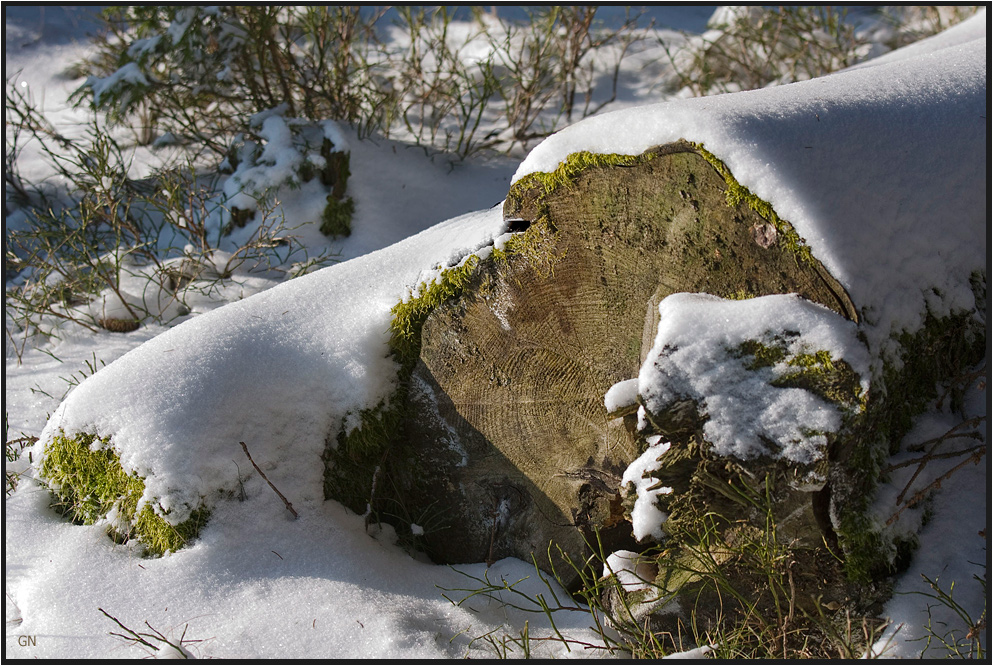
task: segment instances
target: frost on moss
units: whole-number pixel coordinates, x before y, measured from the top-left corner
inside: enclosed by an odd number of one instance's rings
[[[197,537],[210,512],[203,505],[194,510],[190,518],[177,525],[171,524],[148,503],[140,504],[145,488],[144,480],[135,473],[127,473],[121,465],[119,457],[110,444],[109,438],[100,439],[93,434],[79,433],[68,435],[63,432],[56,435],[45,448],[39,474],[51,490],[54,497],[53,507],[74,522],[89,525],[107,519],[111,537],[120,542],[136,539],[144,545],[148,554],[158,556],[181,548]]]

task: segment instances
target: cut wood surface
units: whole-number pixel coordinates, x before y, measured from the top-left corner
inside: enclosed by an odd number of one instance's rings
[[[575,557],[587,551],[584,542],[600,530],[606,551],[634,543],[618,493],[621,474],[639,453],[632,417],[609,419],[603,397],[612,384],[636,377],[654,341],[660,300],[676,292],[702,292],[733,299],[794,292],[852,319],[855,309],[838,283],[815,261],[803,260],[762,217],[744,203],[728,206],[724,178],[689,144],[681,142],[654,149],[622,166],[589,166],[572,182],[547,189],[518,182],[505,203],[504,215],[518,229],[526,227],[528,251],[481,261],[467,290],[433,311],[423,327],[421,354],[413,375],[411,398],[415,414],[408,426],[408,437],[424,451],[446,497],[433,500],[457,508],[454,527],[427,539],[434,552],[449,560],[474,561],[545,554],[551,540]]]

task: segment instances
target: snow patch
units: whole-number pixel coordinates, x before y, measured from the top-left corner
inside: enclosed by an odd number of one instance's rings
[[[670,448],[671,444],[657,440],[626,469],[622,477],[621,486],[633,485],[636,493],[635,505],[631,513],[631,519],[634,536],[640,541],[648,537],[661,541],[664,537],[662,525],[668,518],[668,514],[659,509],[656,502],[659,497],[674,492],[671,487],[663,486],[650,474],[660,468],[661,458]]]
[[[842,423],[839,408],[804,389],[774,386],[774,381],[797,369],[788,365],[789,358],[826,350],[834,362],[845,360],[861,378],[863,392],[868,390],[869,355],[863,344],[858,340],[856,325],[826,308],[794,295],[775,295],[733,302],[705,294],[673,294],[659,303],[660,321],[655,342],[639,373],[638,390],[649,412],[659,414],[676,401],[691,399],[708,418],[703,433],[717,455],[747,459],[767,454],[799,463],[811,463],[823,457],[827,433],[836,431]],[[749,341],[785,347],[785,358],[767,367],[752,368],[738,350]],[[763,441],[774,443],[780,450],[772,451]]]

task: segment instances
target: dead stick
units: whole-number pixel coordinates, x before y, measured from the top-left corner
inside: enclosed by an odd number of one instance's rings
[[[239,442],[249,460],[257,471],[273,490],[283,501],[285,504],[287,509],[293,514],[294,518],[298,518],[297,512],[293,509],[292,505],[288,500],[267,477],[265,474],[255,462],[252,458],[245,443],[246,442]]]
[[[927,486],[919,491],[893,515],[886,522],[887,527],[895,522],[905,509],[915,505],[924,499],[928,491],[940,488],[943,481],[947,480],[958,470],[970,462],[978,465],[984,453],[978,450],[968,458],[962,461],[943,475],[932,482]]]

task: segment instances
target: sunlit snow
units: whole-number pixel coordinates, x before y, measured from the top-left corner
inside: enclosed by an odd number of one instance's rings
[[[357,412],[391,396],[397,366],[387,353],[391,307],[440,270],[506,241],[500,203],[516,165],[504,159],[451,166],[398,143],[361,141],[351,130],[331,124],[324,130],[353,153],[348,191],[357,204],[353,235],[335,246],[340,263],[288,282],[248,278],[223,307],[205,305],[174,328],[157,323],[125,335],[70,333],[46,350],[27,349],[20,360],[6,347],[5,406],[10,432],[41,435],[33,451],[7,468],[24,472],[20,487],[4,502],[6,655],[13,658],[132,659],[147,653],[110,635],[119,629],[98,608],[141,630],[146,623],[176,639],[185,631],[194,656],[240,659],[410,659],[490,656],[480,635],[519,635],[527,623],[532,636],[552,634],[546,618],[479,596],[456,606],[482,580],[515,584],[532,594],[549,592],[530,563],[512,560],[450,568],[419,561],[396,545],[393,530],[369,530],[361,517],[323,498],[323,451],[328,433],[357,424]],[[891,335],[920,328],[926,309],[937,315],[975,307],[968,276],[987,266],[987,20],[985,11],[950,31],[845,72],[792,85],[714,97],[677,100],[595,116],[556,133],[532,151],[513,176],[552,169],[577,150],[633,154],[679,138],[701,143],[726,163],[738,179],[789,221],[862,309],[859,329],[832,313],[788,295],[737,303],[694,294],[663,300],[658,339],[641,373],[605,396],[608,409],[633,405],[637,395],[662,402],[677,384],[709,406],[708,433],[721,452],[751,456],[759,434],[780,441],[791,460],[814,461],[821,443],[797,433],[801,420],[830,431],[838,415],[811,396],[734,381],[733,357],[717,352],[764,333],[765,321],[788,322],[800,333],[795,343],[843,358],[868,380],[872,355],[892,349]],[[110,436],[124,466],[146,477],[146,491],[179,521],[204,497],[213,508],[211,520],[194,545],[156,560],[107,539],[104,525],[70,526],[48,509],[49,494],[30,478],[46,442],[62,429]],[[961,510],[987,502],[988,469],[970,465],[936,496],[920,549],[895,589],[901,593],[925,592],[920,573],[959,583],[955,598],[974,611],[983,605],[977,586],[967,584],[987,559],[984,514]],[[6,65],[61,100],[69,87],[58,72],[85,48],[60,44],[46,55],[24,22],[7,25]],[[920,654],[927,598],[902,593],[883,609],[894,622],[876,648],[905,658]],[[635,536],[658,535],[664,516],[652,499],[665,491],[650,476],[668,445],[657,440],[623,475],[639,494]],[[557,628],[575,641],[599,642],[584,611],[555,613]],[[652,572],[624,550],[607,561],[630,587]],[[245,459],[239,441],[300,512],[296,520]],[[536,648],[542,657],[606,656],[553,641]],[[929,436],[947,424],[939,409],[921,417],[914,435]],[[286,124],[276,116],[262,121],[275,150]],[[988,392],[975,392],[966,403],[968,413],[986,414]],[[754,412],[742,397],[758,391],[769,411]],[[286,202],[288,214],[313,215],[301,199]],[[91,376],[60,400],[73,373]],[[61,121],[70,127],[80,116],[58,107]],[[222,490],[245,497],[242,502],[221,499]],[[37,645],[23,648],[17,637],[34,636]],[[108,314],[124,306],[107,300]],[[702,657],[705,646],[683,656]]]

